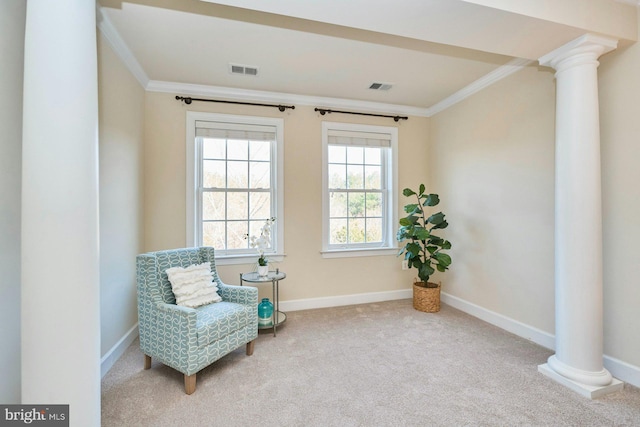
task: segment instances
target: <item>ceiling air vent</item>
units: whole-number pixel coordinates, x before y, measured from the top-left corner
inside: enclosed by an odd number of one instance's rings
[[[385,83],[372,83],[369,87],[369,89],[376,90],[383,90],[385,91],[391,89],[392,85],[393,84]]]
[[[249,66],[236,64],[229,64],[229,69],[230,73],[235,74],[255,76],[257,76],[258,72],[258,68],[253,66]]]

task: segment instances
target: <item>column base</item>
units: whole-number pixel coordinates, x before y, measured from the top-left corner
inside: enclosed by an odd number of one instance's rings
[[[611,384],[603,386],[593,386],[580,383],[567,378],[559,374],[549,367],[547,363],[538,366],[538,371],[544,375],[550,378],[568,388],[590,399],[594,399],[610,393],[616,392],[622,390],[624,383],[614,378],[612,380]]]

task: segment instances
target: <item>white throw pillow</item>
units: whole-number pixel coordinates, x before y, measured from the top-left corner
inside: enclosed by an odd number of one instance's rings
[[[218,288],[213,282],[213,277],[209,262],[201,264],[193,265],[185,268],[179,267],[174,267],[166,270],[174,294],[176,298],[176,304],[179,305],[193,308],[212,303],[221,301],[222,299],[217,293]]]

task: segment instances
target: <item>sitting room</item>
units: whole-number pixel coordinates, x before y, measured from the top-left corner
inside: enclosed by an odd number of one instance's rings
[[[556,1],[448,0],[411,1],[101,0],[97,2],[4,0],[0,5],[0,28],[3,143],[0,147],[2,315],[0,404],[17,414],[61,404],[71,426],[247,425],[255,422],[289,426],[482,425],[640,425],[639,251],[640,227],[640,120],[639,2],[635,0],[568,0],[560,6]]]

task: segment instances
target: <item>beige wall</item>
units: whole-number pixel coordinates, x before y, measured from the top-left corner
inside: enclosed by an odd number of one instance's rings
[[[135,270],[135,256],[143,251],[143,150],[144,91],[99,33],[98,40],[99,114],[100,250],[101,355],[105,355],[137,322],[137,312]]]
[[[429,164],[432,172],[433,189],[440,194],[443,209],[450,224],[446,234],[453,244],[451,253],[453,261],[450,271],[441,276],[444,292],[549,333],[554,333],[554,122],[555,88],[552,72],[531,66],[495,84],[432,118],[431,133],[432,150]]]
[[[282,113],[275,109],[196,102],[188,106],[176,101],[172,94],[146,93],[145,181],[145,249],[149,251],[181,247],[186,244],[185,193],[185,127],[186,111],[202,111],[255,116],[284,117],[285,243],[286,258],[278,266],[287,273],[287,279],[281,284],[280,299],[284,301],[398,290],[410,288],[414,271],[401,271],[401,259],[394,255],[337,259],[324,259],[321,255],[321,124],[323,120],[394,126],[399,127],[399,188],[414,187],[427,180],[426,160],[428,156],[428,119],[416,117],[397,123],[389,119],[338,115],[322,116],[313,111],[313,107],[300,106]],[[220,277],[227,283],[238,284],[240,272],[252,269],[252,265],[220,266]],[[405,202],[400,196],[398,211]]]
[[[433,187],[440,194],[451,224],[447,235],[454,244],[452,270],[443,277],[445,291],[468,302],[554,335],[554,199],[554,128],[555,84],[551,69],[528,67],[432,118],[430,139],[432,144],[430,161]],[[604,327],[605,355],[634,366],[640,366],[640,343],[636,333],[640,326],[640,288],[637,281],[640,276],[640,186],[640,169],[636,164],[640,156],[640,107],[637,101],[640,94],[640,47],[636,44],[603,56],[599,72],[602,155],[604,256]]]
[[[604,285],[604,308],[605,350],[607,354],[636,366],[640,366],[640,340],[637,335],[640,328],[640,169],[640,103],[640,47],[637,43],[629,47],[602,56],[599,74],[603,181]]]
[[[21,315],[20,306],[21,259],[20,254],[21,194],[22,100],[24,41],[26,10],[26,3],[22,0],[3,0],[0,4],[0,92],[0,133],[1,137],[0,148],[0,323],[0,396],[0,404],[20,404],[21,387],[20,336]]]

